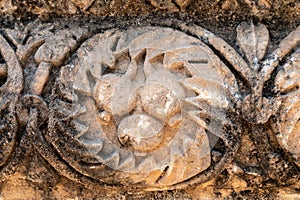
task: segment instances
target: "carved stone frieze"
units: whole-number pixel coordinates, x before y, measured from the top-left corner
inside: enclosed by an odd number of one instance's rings
[[[105,184],[152,190],[176,189],[213,180],[217,182],[218,178],[226,173],[233,177],[237,174],[253,175],[252,166],[239,166],[236,155],[240,148],[241,138],[248,134],[257,150],[260,164],[257,168],[269,178],[282,183],[288,179],[284,174],[295,173],[292,181],[299,178],[300,156],[300,88],[300,26],[291,32],[277,45],[273,44],[266,26],[261,23],[243,22],[236,27],[236,46],[231,46],[223,39],[201,27],[176,21],[167,24],[133,26],[122,29],[107,27],[72,26],[57,24],[47,24],[36,21],[26,25],[16,24],[14,29],[3,28],[0,37],[0,152],[1,180],[5,180],[12,173],[18,169],[19,163],[34,151],[62,176],[88,186],[95,187]],[[278,146],[280,150],[273,150]]]

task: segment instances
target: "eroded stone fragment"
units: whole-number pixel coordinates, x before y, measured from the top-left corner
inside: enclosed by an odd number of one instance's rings
[[[49,63],[41,62],[38,67],[36,72],[32,83],[31,84],[31,93],[34,94],[40,95],[41,94],[45,84],[49,77],[50,71],[52,66]]]
[[[80,28],[76,28],[78,29],[62,30],[51,36],[46,35],[42,38],[45,42],[40,46],[35,54],[34,58],[37,63],[46,62],[51,64],[56,67],[60,65],[61,65],[64,60],[70,53],[75,47],[77,43],[77,40],[79,40],[87,34],[87,30]]]
[[[37,63],[43,62],[47,62],[52,64],[55,66],[59,66],[62,62],[65,57],[66,54],[69,53],[72,48],[72,47],[76,45],[76,41],[74,39],[70,39],[65,36],[61,35],[58,35],[45,43],[38,49],[35,55],[35,59]]]

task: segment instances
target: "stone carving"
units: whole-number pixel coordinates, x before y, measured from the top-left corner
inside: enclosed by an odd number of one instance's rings
[[[0,76],[0,98],[0,132],[1,136],[0,145],[0,166],[5,165],[10,157],[15,145],[16,141],[16,136],[18,127],[17,122],[16,115],[15,111],[19,96],[23,88],[23,73],[14,51],[3,37],[0,34],[0,50],[2,57],[5,62],[0,64],[1,65]],[[1,82],[5,79],[4,83]]]
[[[251,111],[252,113],[252,120],[256,112],[256,123],[265,123],[271,115],[274,115],[276,111],[277,113],[273,119],[277,122],[273,126],[277,138],[280,145],[291,153],[295,160],[296,164],[300,165],[300,139],[299,125],[300,113],[299,100],[300,96],[299,91],[300,78],[299,67],[299,48],[290,56],[287,63],[282,66],[278,66],[280,61],[287,56],[295,47],[296,49],[300,39],[300,28],[298,28],[284,39],[279,46],[266,60],[262,61],[266,51],[269,41],[269,34],[265,26],[261,24],[257,26],[242,23],[237,30],[237,35],[238,41],[253,69],[258,72],[260,77],[256,79],[254,87],[255,94],[250,95],[250,98],[255,98],[248,102],[256,103],[252,110],[247,104],[244,108],[244,113]],[[264,89],[266,81],[271,78],[274,68],[278,67],[279,71],[276,76],[275,81],[275,87],[273,92],[273,96],[264,94]],[[257,112],[261,113],[261,116],[257,115]]]
[[[300,104],[300,92],[299,88],[300,82],[300,52],[298,48],[290,57],[289,61],[281,68],[276,77],[275,82],[276,86],[279,91],[282,98],[282,103],[273,120],[272,127],[273,125],[274,132],[279,143],[283,148],[289,152],[294,159],[296,164],[300,167]],[[297,36],[293,35],[292,37],[300,37],[300,32]]]
[[[240,93],[241,97],[235,100],[240,103],[240,108],[243,113],[243,117],[253,124],[265,124],[270,118],[270,116],[274,116],[272,127],[281,146],[291,153],[299,166],[299,120],[300,116],[299,109],[299,55],[300,27],[288,35],[279,45],[280,46],[264,59],[269,42],[269,33],[265,26],[261,24],[255,25],[252,23],[241,23],[237,28],[237,39],[240,46],[247,59],[247,62],[227,44],[222,40],[216,37],[212,37],[204,30],[197,28],[182,27],[185,29],[197,34],[197,36],[203,39],[207,39],[207,43],[215,47],[244,79],[246,85],[250,86],[250,89]],[[276,76],[274,85],[267,84]],[[288,57],[288,62],[281,66],[281,62]]]
[[[201,183],[213,178],[225,170],[234,173],[231,169],[238,164],[232,162],[240,143],[241,130],[249,128],[258,150],[263,150],[257,134],[267,137],[266,129],[274,135],[278,143],[288,154],[288,159],[281,158],[278,154],[260,154],[267,166],[275,156],[282,163],[293,162],[300,167],[299,97],[300,67],[299,55],[300,27],[288,35],[272,53],[268,52],[269,40],[268,30],[263,24],[241,23],[237,28],[237,40],[241,53],[236,51],[222,39],[200,27],[178,23],[174,26],[179,30],[160,27],[131,27],[124,31],[112,29],[96,34],[86,28],[61,28],[56,30],[53,25],[36,22],[24,26],[20,24],[14,29],[5,29],[4,33],[5,37],[0,36],[1,63],[0,68],[0,159],[1,173],[5,175],[4,166],[8,166],[7,171],[11,171],[21,158],[34,149],[38,153],[61,174],[74,181],[90,185],[105,183],[114,185],[118,184],[162,190],[180,188],[190,184]],[[273,149],[268,143],[266,149]],[[272,168],[262,167],[267,171]]]
[[[43,98],[42,92],[52,70],[52,66],[59,66],[66,56],[77,44],[75,40],[80,40],[86,32],[82,29],[70,30],[66,29],[60,32],[53,32],[53,25],[47,24],[41,24],[38,20],[24,27],[22,24],[17,24],[15,29],[4,29],[5,35],[10,44],[0,35],[1,60],[5,63],[1,63],[0,72],[0,92],[1,96],[0,101],[0,111],[1,155],[1,179],[14,172],[24,158],[37,143],[32,142],[40,132],[39,128],[45,121],[46,115],[48,111],[48,106]],[[69,39],[70,43],[62,42]],[[54,47],[59,43],[59,47]]]
[[[166,28],[142,28],[138,29],[132,29],[125,32],[110,31],[94,36],[80,47],[77,54],[78,58],[73,63],[62,68],[60,81],[61,85],[70,85],[69,90],[75,93],[63,95],[65,100],[72,101],[72,105],[66,105],[63,101],[57,111],[70,113],[74,116],[72,123],[78,132],[74,136],[88,151],[95,159],[90,165],[103,163],[113,169],[122,172],[122,179],[127,178],[129,183],[143,182],[148,185],[164,186],[181,182],[207,169],[210,165],[211,159],[210,152],[219,138],[228,143],[227,133],[225,133],[225,126],[230,130],[231,124],[230,119],[226,119],[228,110],[232,109],[232,103],[228,97],[237,91],[237,85],[233,75],[213,52],[200,41],[181,32]],[[209,141],[207,133],[211,134],[215,138]],[[71,77],[67,77],[65,73],[72,73]],[[84,173],[91,173],[90,169]]]

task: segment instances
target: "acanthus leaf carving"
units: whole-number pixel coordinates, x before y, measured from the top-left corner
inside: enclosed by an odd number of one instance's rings
[[[16,54],[21,64],[24,64],[33,53],[36,50],[44,43],[46,38],[48,37],[49,38],[53,36],[53,32],[52,32],[54,28],[53,24],[43,24],[38,20],[35,21],[25,26],[21,23],[16,24],[15,28],[13,29],[5,29],[5,31],[8,37],[13,43],[17,48]]]

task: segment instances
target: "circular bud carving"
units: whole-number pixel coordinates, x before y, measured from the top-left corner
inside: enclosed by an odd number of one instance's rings
[[[221,160],[211,160],[211,150],[218,146],[221,155],[225,156],[232,143],[233,136],[228,137],[232,132],[229,112],[233,105],[227,96],[237,91],[235,79],[233,75],[213,52],[199,40],[183,33],[169,28],[148,27],[131,29],[124,31],[108,31],[102,34],[95,35],[80,47],[72,63],[62,68],[61,76],[58,80],[59,89],[55,94],[63,97],[59,101],[55,100],[50,118],[56,119],[49,126],[56,127],[65,119],[71,120],[67,125],[68,133],[52,128],[49,134],[50,141],[60,154],[74,169],[87,176],[107,182],[117,181],[126,184],[139,184],[157,187],[170,186],[187,180],[205,171],[207,176]],[[71,139],[76,145],[59,145],[65,134],[72,135]],[[60,126],[60,130],[65,129]]]

